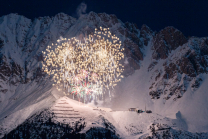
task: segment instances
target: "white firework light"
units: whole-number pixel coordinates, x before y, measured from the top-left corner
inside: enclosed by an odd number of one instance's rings
[[[123,77],[122,72],[124,67],[121,63],[121,59],[125,58],[123,52],[125,48],[121,48],[121,41],[119,41],[119,38],[114,35],[112,35],[108,28],[104,28],[100,27],[100,29],[95,29],[94,35],[90,35],[82,40],[77,39],[74,37],[70,39],[63,38],[58,40],[56,44],[52,44],[52,46],[48,46],[46,50],[48,52],[43,52],[45,58],[42,64],[43,69],[48,75],[52,75],[54,83],[58,90],[63,89],[65,95],[73,95],[73,99],[75,95],[80,99],[81,97],[85,101],[90,98],[90,99],[94,98],[95,99],[99,96],[103,96],[103,93],[108,92],[111,99],[110,91]]]

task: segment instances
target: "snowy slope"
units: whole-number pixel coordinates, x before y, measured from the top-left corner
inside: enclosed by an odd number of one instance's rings
[[[125,27],[123,23],[117,19],[114,15],[100,14],[99,15],[91,11],[88,16],[81,18],[77,20],[65,14],[60,13],[51,18],[49,17],[41,17],[32,21],[22,16],[16,14],[12,14],[1,17],[0,31],[1,49],[0,55],[1,63],[0,69],[1,73],[0,84],[0,102],[1,106],[0,109],[0,119],[3,120],[5,116],[9,115],[29,105],[32,105],[37,102],[40,98],[41,94],[46,95],[51,88],[52,83],[50,78],[41,71],[41,62],[43,59],[41,52],[46,49],[47,45],[51,45],[51,44],[56,42],[61,36],[66,37],[73,37],[75,36],[81,39],[88,33],[93,32],[95,27],[103,26],[104,28],[108,23],[111,27],[111,31],[124,38],[126,38],[118,32],[118,28],[120,28],[120,31],[124,31]],[[129,35],[136,33],[131,33],[128,29]]]
[[[116,110],[125,110],[131,107],[137,107],[144,110],[146,104],[147,109],[153,110],[153,112],[176,119],[176,113],[181,112],[181,118],[186,126],[185,125],[185,130],[193,132],[208,132],[208,122],[207,118],[208,114],[208,99],[207,88],[208,81],[207,79],[208,75],[205,73],[199,74],[195,77],[190,77],[183,73],[176,73],[174,77],[167,80],[167,79],[162,78],[165,73],[164,63],[174,61],[178,61],[175,59],[182,59],[184,53],[182,50],[186,49],[190,50],[191,46],[187,47],[189,43],[185,44],[174,51],[170,55],[168,59],[162,60],[158,60],[157,63],[151,71],[148,70],[150,64],[156,61],[152,58],[151,41],[146,50],[146,55],[144,59],[141,63],[141,67],[138,71],[137,69],[134,74],[123,79],[118,85],[115,90],[115,96],[111,103],[107,105]],[[161,94],[159,99],[151,99],[150,94],[150,90],[157,90],[161,88],[164,90],[169,89],[176,84],[178,86],[182,85],[186,85],[186,91],[182,93],[182,97],[177,99],[173,97],[169,99],[165,99],[168,94],[164,92]],[[199,84],[197,88],[193,88],[194,83],[199,77],[202,81]],[[188,79],[181,78],[178,82],[174,81],[175,76],[187,77]],[[161,73],[159,80],[154,78],[159,74],[157,73]],[[167,83],[171,86],[167,87],[163,84]],[[150,88],[151,84],[156,84],[154,87]]]
[[[99,137],[105,137],[108,135],[105,133],[110,132],[107,137],[111,136],[111,138],[130,138],[128,139],[137,138],[144,138],[148,137],[153,138],[157,136],[161,138],[165,136],[171,138],[176,138],[174,137],[183,138],[190,137],[207,138],[208,134],[199,134],[188,132],[184,130],[184,125],[180,119],[180,114],[178,113],[177,119],[171,119],[155,113],[149,113],[151,114],[143,113],[139,114],[139,113],[127,111],[113,111],[109,108],[97,107],[93,107],[89,105],[81,103],[64,96],[57,99],[51,107],[47,111],[37,112],[31,117],[22,124],[21,124],[9,134],[5,136],[9,137],[13,135],[24,136],[20,134],[24,128],[24,126],[29,126],[27,131],[30,131],[25,135],[34,138],[40,136],[45,132],[46,136],[50,138],[55,136],[56,138],[60,138],[64,136],[71,135],[75,134],[83,136],[80,137],[90,138],[98,136]],[[9,120],[17,123],[19,116],[17,113],[12,116],[8,117]],[[21,111],[23,115],[33,111],[34,106],[30,106],[22,111]],[[94,128],[95,130],[104,134],[98,135],[95,133],[91,133]],[[7,126],[7,130],[12,130],[14,125],[11,124],[10,126]],[[41,127],[39,133],[36,132],[39,131],[35,129]],[[35,105],[42,106],[40,105],[44,105],[40,103]],[[56,133],[51,132],[54,130]],[[58,94],[55,91],[54,94]],[[71,132],[71,134],[66,133]],[[7,125],[3,125],[4,127]]]
[[[123,138],[139,137],[144,138],[148,136],[152,136],[152,130],[159,123],[168,125],[172,130],[166,134],[179,134],[179,129],[184,130],[186,133],[194,136],[196,132],[208,132],[208,122],[207,118],[208,114],[208,96],[207,92],[208,76],[208,37],[201,38],[193,37],[188,39],[178,30],[173,27],[168,27],[157,33],[152,31],[144,24],[140,30],[135,24],[121,22],[115,15],[109,15],[105,13],[98,13],[90,12],[90,13],[77,19],[63,13],[59,13],[53,17],[41,17],[33,21],[17,14],[12,14],[4,16],[0,18],[0,118],[0,128],[3,134],[22,124],[27,119],[46,108],[50,108],[51,112],[55,105],[63,95],[62,93],[53,88],[51,78],[41,71],[41,62],[43,59],[41,52],[45,50],[47,46],[55,42],[60,36],[69,38],[74,37],[81,39],[91,33],[100,26],[110,28],[111,33],[120,38],[125,49],[124,71],[125,76],[112,92],[113,99],[111,101],[106,94],[104,101],[98,101],[96,106],[93,101],[86,106],[80,105],[75,101],[65,98],[71,107],[72,106],[83,114],[87,123],[100,123],[103,119],[107,119],[115,128],[114,130]],[[131,107],[136,107],[144,110],[145,107],[153,111],[152,117],[146,114],[137,115],[137,113],[127,112],[126,110]],[[105,127],[101,124],[88,124],[80,133],[85,133],[93,127]],[[92,110],[97,106],[102,107],[102,111]],[[176,128],[171,122],[176,122]],[[158,119],[162,119],[162,123],[158,121]],[[154,125],[155,120],[157,121]]]

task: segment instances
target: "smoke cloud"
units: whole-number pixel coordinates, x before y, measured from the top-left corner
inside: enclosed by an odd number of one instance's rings
[[[79,5],[76,10],[77,17],[79,18],[85,14],[86,13],[87,5],[83,2],[80,4]]]

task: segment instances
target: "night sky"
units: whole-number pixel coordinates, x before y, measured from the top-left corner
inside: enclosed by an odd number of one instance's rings
[[[0,0],[0,17],[7,14],[12,13],[17,13],[26,17],[32,19],[42,16],[53,16],[58,13],[62,12],[70,15],[76,18],[76,10],[79,4],[83,1],[87,6],[86,13],[89,13],[91,11],[98,13],[104,12],[108,14],[114,14],[123,22],[132,22],[137,24],[140,29],[143,23],[145,24],[155,31],[159,31],[165,27],[169,26],[173,26],[178,29],[182,31],[186,36],[196,36],[201,37],[208,36],[208,0],[83,0],[21,0]]]

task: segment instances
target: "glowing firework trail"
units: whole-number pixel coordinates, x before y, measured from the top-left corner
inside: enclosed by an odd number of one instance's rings
[[[70,39],[63,38],[57,41],[58,44],[52,44],[52,47],[48,46],[46,50],[48,52],[43,52],[45,58],[43,64],[43,70],[49,75],[53,75],[53,79],[57,88],[64,88],[73,94],[83,97],[86,95],[91,95],[95,97],[98,95],[105,93],[103,91],[104,88],[109,89],[116,85],[116,82],[120,81],[120,78],[124,76],[120,75],[123,71],[123,67],[120,61],[124,56],[123,52],[124,48],[121,49],[121,42],[116,36],[112,36],[109,29],[100,27],[100,29],[95,29],[94,35],[89,35],[88,38],[84,38],[84,41],[78,40],[74,37]],[[86,86],[83,90],[83,83],[90,84],[90,86]]]

